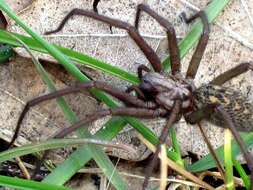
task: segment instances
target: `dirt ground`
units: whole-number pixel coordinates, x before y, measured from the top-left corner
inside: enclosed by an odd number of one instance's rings
[[[206,83],[221,73],[233,67],[239,63],[253,60],[253,0],[232,0],[211,26],[210,39],[195,80],[197,86]],[[108,26],[87,18],[75,17],[67,23],[62,32],[44,37],[50,41],[84,53],[131,72],[135,73],[139,64],[148,64],[146,59],[131,39],[121,30],[113,28],[111,34]],[[9,64],[1,66],[0,77],[0,105],[1,109],[0,114],[1,138],[8,140],[13,130],[20,112],[25,102],[41,94],[46,93],[47,89],[41,80],[32,63],[27,59],[18,57]],[[41,34],[56,27],[65,15],[74,8],[92,9],[92,0],[83,1],[71,0],[60,1],[56,0],[36,0],[24,11],[18,15],[37,32]],[[26,141],[43,139],[47,138],[60,127],[68,125],[56,103],[50,102],[37,107],[31,111],[23,125],[22,136],[18,141],[22,144]],[[174,26],[179,39],[185,36],[191,27],[183,22],[179,16],[183,11],[189,15],[194,12],[196,8],[204,9],[209,1],[163,0],[145,0],[147,4],[158,13],[168,19]],[[194,126],[186,125],[184,121],[180,121],[176,126],[177,134],[183,154],[189,151],[202,156],[208,153],[207,147],[203,140],[198,128]],[[143,1],[101,0],[98,9],[98,13],[133,23],[135,18],[136,6]],[[162,28],[149,17],[143,14],[140,27],[140,32],[155,50],[165,41],[165,33]],[[97,110],[102,106],[90,97],[71,95],[66,98],[79,117]],[[249,72],[225,84],[240,91],[250,99],[253,99],[252,81],[253,73]],[[73,83],[74,79],[61,69],[47,65],[46,67],[59,88]],[[143,169],[137,167],[135,172],[130,164],[125,162],[119,164],[120,171],[128,173],[128,178],[136,186],[129,189],[136,189],[143,181],[136,176],[143,176]],[[215,148],[223,144],[223,130],[204,122],[206,133]],[[125,89],[128,84],[98,71],[94,71],[80,66],[82,70],[97,80],[106,81]],[[116,149],[113,154],[127,160],[143,160],[150,154],[144,145],[140,145],[138,157],[123,154]],[[115,141],[120,141],[129,144],[133,144],[133,140],[136,136],[136,132],[128,126],[120,134]],[[158,134],[165,121],[159,120],[143,121]],[[192,54],[192,50],[182,61],[182,68],[185,72]],[[92,126],[93,131],[99,128],[107,119],[96,121]],[[14,23],[10,23],[9,30],[23,33]],[[85,185],[85,189],[97,189],[91,181],[91,188]],[[106,184],[106,180],[102,175],[101,181]],[[129,177],[130,174],[135,174],[135,177]],[[78,183],[78,186],[82,189],[82,185]],[[107,189],[101,185],[100,189]]]

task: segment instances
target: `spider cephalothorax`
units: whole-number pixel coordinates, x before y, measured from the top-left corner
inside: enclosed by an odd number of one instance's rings
[[[145,95],[152,96],[152,97],[156,103],[157,103],[161,106],[169,110],[171,110],[175,102],[175,100],[179,100],[182,101],[181,105],[181,109],[188,110],[192,103],[192,93],[191,86],[184,80],[180,80],[181,78],[171,75],[164,76],[164,75],[158,73],[152,72],[147,72],[141,79],[141,81],[139,87]]]
[[[188,123],[194,124],[198,123],[205,118],[210,119],[210,116],[223,121],[220,127],[229,127],[239,144],[245,157],[251,171],[251,181],[253,181],[253,162],[246,149],[237,131],[247,129],[247,131],[253,131],[252,120],[252,115],[253,107],[252,103],[246,100],[242,94],[238,93],[232,93],[224,88],[218,87],[231,79],[253,68],[251,63],[243,63],[235,67],[220,75],[208,84],[196,89],[193,82],[206,46],[209,36],[209,30],[208,19],[203,11],[199,12],[191,18],[186,20],[188,23],[199,16],[203,24],[203,31],[196,49],[191,60],[185,76],[181,73],[180,66],[180,60],[175,31],[172,25],[165,19],[151,9],[147,5],[141,4],[137,8],[137,12],[134,26],[128,23],[101,15],[94,12],[80,9],[73,9],[63,20],[57,29],[46,34],[48,34],[60,31],[68,19],[74,15],[83,15],[111,25],[111,26],[123,29],[127,31],[129,35],[140,48],[153,68],[154,72],[142,65],[138,67],[138,76],[141,82],[138,86],[134,85],[128,88],[126,92],[111,85],[104,82],[94,81],[83,83],[77,83],[76,85],[42,96],[35,98],[27,103],[19,118],[15,132],[10,145],[11,146],[17,137],[22,121],[30,107],[34,106],[46,100],[52,99],[75,92],[96,88],[105,92],[121,101],[125,106],[111,109],[111,108],[100,110],[82,119],[73,125],[62,130],[53,137],[57,138],[61,138],[81,127],[100,118],[108,115],[119,116],[130,116],[142,118],[150,118],[165,117],[167,122],[159,137],[160,143],[164,143],[167,137],[169,128],[183,116]],[[159,58],[152,48],[148,45],[138,32],[138,25],[141,11],[145,12],[156,20],[162,26],[166,29],[168,39],[171,67],[171,74],[167,74],[163,71],[161,62]],[[143,190],[147,186],[147,182],[161,147],[158,146],[153,159],[148,169],[145,181],[143,185]],[[131,91],[135,91],[137,96],[130,94]],[[242,127],[237,124],[249,124]],[[248,106],[237,106],[244,103]],[[232,103],[236,97],[236,103]],[[249,122],[241,122],[242,119]]]

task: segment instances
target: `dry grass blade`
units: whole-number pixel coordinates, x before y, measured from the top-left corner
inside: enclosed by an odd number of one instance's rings
[[[20,158],[21,157],[17,157],[15,158],[17,162],[17,163],[19,166],[19,167],[23,174],[26,179],[31,179],[31,177],[26,167],[23,162]]]
[[[167,151],[166,146],[167,145],[163,144],[161,146],[161,154],[160,152],[161,158],[161,163],[160,168],[161,174],[160,189],[161,190],[166,190],[167,181],[168,171],[167,155]]]

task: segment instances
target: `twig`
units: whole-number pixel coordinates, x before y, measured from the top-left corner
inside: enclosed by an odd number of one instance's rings
[[[31,177],[27,169],[24,164],[20,158],[21,157],[17,157],[15,158],[17,162],[17,163],[23,174],[26,179],[31,179]]]

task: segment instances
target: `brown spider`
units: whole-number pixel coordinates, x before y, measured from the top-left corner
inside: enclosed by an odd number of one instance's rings
[[[167,118],[167,122],[159,138],[160,143],[164,143],[168,135],[169,128],[183,116],[188,123],[193,124],[199,123],[203,119],[207,119],[217,124],[221,127],[230,128],[234,136],[241,148],[251,172],[251,181],[253,181],[253,162],[242,140],[237,131],[253,131],[253,120],[252,116],[253,110],[253,105],[239,92],[226,88],[220,86],[227,81],[249,70],[253,70],[252,63],[242,63],[215,78],[208,84],[203,85],[199,88],[196,88],[193,82],[208,41],[209,35],[209,29],[208,20],[203,10],[185,21],[190,22],[199,16],[203,23],[203,32],[191,60],[185,78],[180,70],[180,57],[174,28],[167,20],[160,16],[146,5],[140,4],[137,8],[137,12],[134,26],[122,21],[97,14],[96,12],[78,9],[73,9],[62,21],[57,29],[53,31],[47,32],[47,34],[58,32],[63,28],[68,19],[74,15],[80,15],[89,17],[108,24],[112,26],[126,30],[130,36],[140,48],[150,63],[154,71],[143,65],[138,66],[138,76],[141,82],[138,86],[130,86],[126,92],[112,86],[104,82],[94,81],[83,83],[78,83],[70,87],[47,94],[33,99],[27,103],[19,118],[14,135],[9,145],[12,146],[18,135],[22,121],[30,108],[44,101],[49,100],[72,93],[95,88],[103,91],[118,99],[124,103],[125,107],[103,109],[89,115],[75,124],[60,131],[53,137],[61,138],[86,124],[108,115],[119,116],[131,116],[141,118],[155,118],[160,117]],[[138,25],[141,11],[145,12],[155,19],[158,23],[166,29],[169,47],[171,66],[171,74],[163,72],[162,63],[154,51],[144,40],[140,35],[138,31]],[[157,160],[157,156],[160,150],[160,146],[158,146],[153,159],[148,168],[146,177],[143,185],[143,189],[147,187],[148,179]],[[131,91],[135,91],[137,96],[130,94]]]

